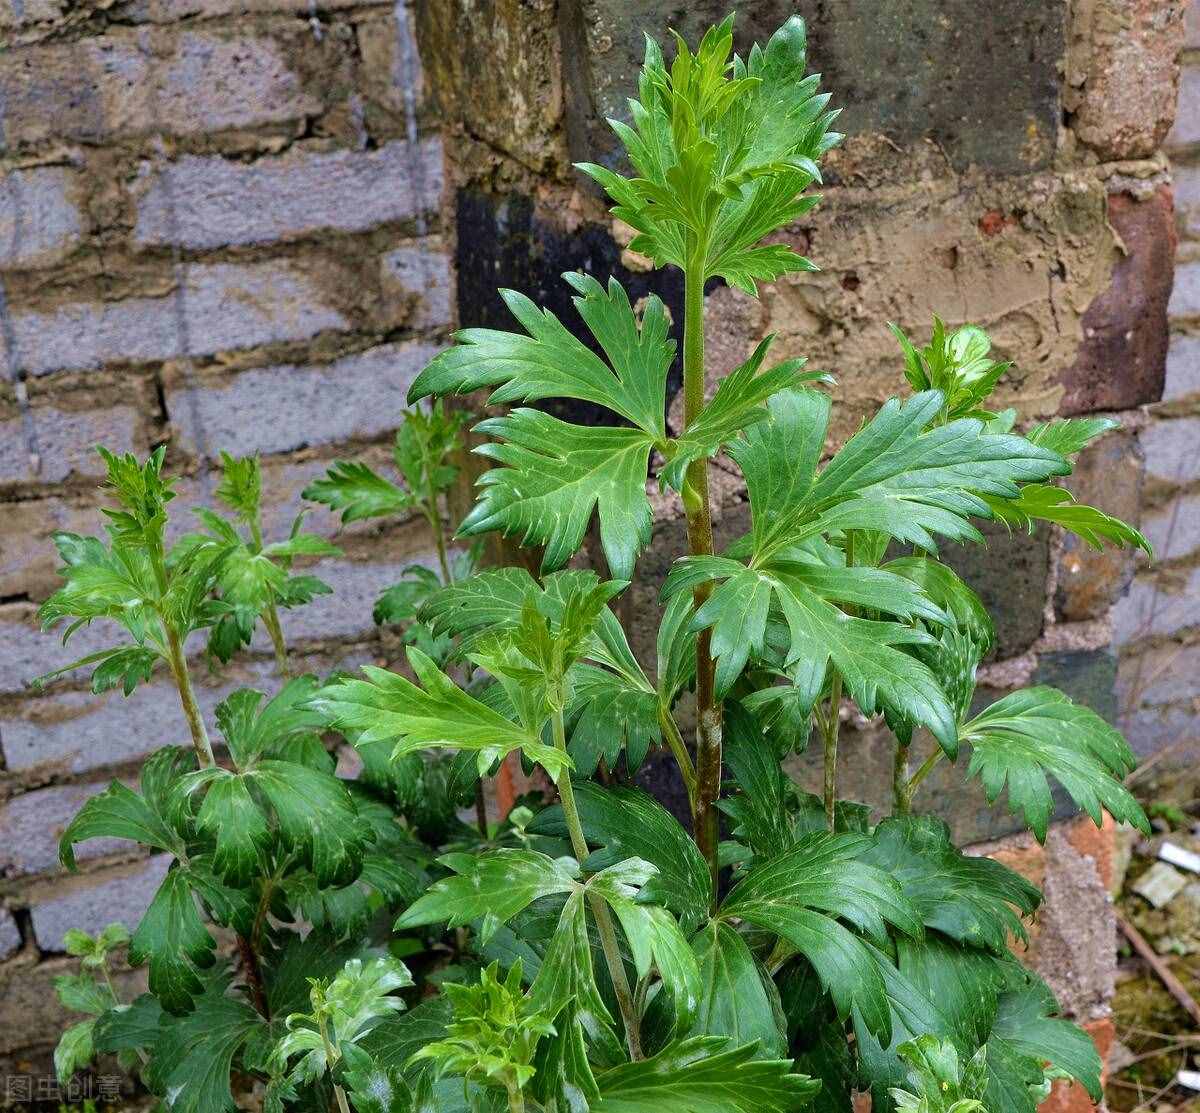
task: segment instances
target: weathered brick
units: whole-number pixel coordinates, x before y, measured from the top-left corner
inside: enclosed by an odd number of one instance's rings
[[[1183,42],[1185,0],[1100,0],[1088,8],[1091,17],[1085,28],[1088,59],[1076,76],[1082,87],[1069,98],[1073,130],[1084,143],[1096,150],[1102,160],[1145,158],[1154,152],[1170,129],[1175,116],[1175,95],[1179,72],[1178,56]]]
[[[215,454],[218,449],[233,445],[240,453],[292,451],[310,445],[332,443],[353,437],[373,437],[396,427],[407,390],[417,373],[437,352],[440,346],[420,340],[378,347],[325,365],[267,367],[193,385],[170,384],[167,389],[167,409],[179,432],[180,445],[193,454],[203,450],[190,423],[198,415],[208,451]],[[314,423],[313,414],[320,414],[320,423]]]
[[[407,127],[409,112],[415,112],[418,120],[424,122],[428,115],[427,88],[424,71],[415,40],[416,16],[412,4],[400,5],[388,3],[389,10],[362,14],[355,20],[355,32],[361,60],[359,83],[368,123],[377,108],[404,119]]]
[[[47,23],[57,20],[63,14],[65,7],[65,0],[4,0],[0,5],[0,28],[15,29],[26,27],[40,22]]]
[[[133,237],[142,244],[179,243],[191,249],[262,243],[308,237],[330,230],[356,232],[389,222],[408,221],[437,209],[441,186],[441,143],[430,138],[413,150],[403,141],[391,142],[376,150],[315,152],[296,147],[284,154],[246,163],[215,157],[183,156],[158,171],[148,170],[135,190],[138,214]]]
[[[135,930],[172,862],[171,855],[158,854],[141,863],[72,879],[61,886],[58,892],[32,905],[30,912],[34,933],[39,949],[48,952],[63,952],[65,933],[73,928],[95,934],[110,922],[121,922],[131,931]]]
[[[1142,202],[1122,193],[1108,196],[1108,219],[1124,243],[1126,253],[1114,265],[1109,286],[1092,301],[1082,319],[1083,337],[1075,362],[1064,374],[1061,413],[1074,414],[1100,409],[1124,409],[1162,397],[1167,347],[1167,303],[1171,297],[1175,244],[1171,191],[1164,186]]]
[[[1189,4],[1184,16],[1185,29],[1184,33],[1185,37],[1184,44],[1185,48],[1190,49],[1200,48],[1200,9],[1194,4]]]
[[[6,909],[0,908],[0,961],[8,958],[20,948],[22,944],[21,934],[17,925],[10,912]]]
[[[1182,69],[1179,85],[1178,102],[1174,125],[1166,140],[1168,148],[1180,149],[1188,147],[1200,141],[1200,66],[1192,59]]]
[[[392,0],[302,0],[130,0],[115,6],[114,11],[121,18],[132,23],[170,23],[195,16],[210,18],[226,15],[287,12],[308,15],[312,13],[340,10],[353,7],[368,7],[374,4],[391,6]]]
[[[118,690],[98,696],[88,691],[53,691],[5,709],[0,720],[0,729],[8,770],[16,774],[41,769],[58,773],[81,774],[99,768],[133,761],[163,746],[188,743],[188,732],[175,689],[161,677],[158,682],[139,687],[128,699]]]
[[[973,163],[1002,172],[1019,172],[1047,164],[1053,153],[1060,116],[1060,68],[1065,49],[1065,8],[1059,0],[1035,5],[1013,0],[981,6],[972,0],[915,0],[882,6],[874,0],[846,0],[833,5],[814,0],[747,0],[732,5],[724,0],[699,0],[683,6],[675,0],[642,0],[633,19],[626,0],[591,0],[571,7],[581,14],[580,47],[563,60],[580,71],[566,74],[573,142],[590,153],[612,149],[603,120],[608,116],[627,117],[625,98],[636,93],[636,75],[644,54],[643,30],[673,27],[694,44],[707,26],[720,20],[731,7],[738,9],[735,46],[744,52],[753,41],[763,41],[793,12],[806,17],[812,67],[843,111],[837,129],[849,134],[880,133],[903,145],[933,136],[958,167]]]
[[[1172,335],[1168,351],[1166,369],[1166,379],[1163,395],[1164,401],[1200,394],[1200,336],[1176,333]]]
[[[1177,228],[1181,237],[1188,239],[1200,238],[1200,164],[1188,161],[1173,163],[1172,168],[1172,178],[1175,200]]]
[[[1164,768],[1193,769],[1200,758],[1200,717],[1194,699],[1170,705],[1131,706],[1123,711],[1119,726],[1138,758],[1146,758],[1163,749],[1170,748],[1170,756],[1164,759]]]
[[[1142,530],[1153,547],[1157,559],[1164,560],[1179,558],[1200,550],[1200,494],[1189,494],[1177,498],[1146,513],[1142,523]]]
[[[82,220],[78,206],[71,200],[69,192],[74,182],[74,175],[64,167],[46,167],[9,171],[0,182],[0,266],[10,269],[51,264],[62,258],[80,239]]]
[[[0,597],[26,596],[38,600],[44,599],[62,582],[56,574],[59,561],[50,536],[56,531],[91,532],[99,528],[100,519],[94,508],[60,498],[47,498],[6,504],[0,517]]]
[[[448,326],[452,321],[451,298],[451,279],[449,258],[438,239],[428,239],[406,244],[386,253],[381,259],[382,283],[385,294],[402,297],[415,294],[422,300],[411,319],[413,326],[419,328],[436,328]]]
[[[34,605],[27,603],[13,603],[0,606],[0,693],[15,693],[23,691],[29,681],[77,658],[115,644],[122,638],[115,625],[104,619],[80,628],[65,647],[60,643],[65,624],[60,624],[54,631],[43,633],[39,628]]]
[[[1200,599],[1200,569],[1180,570],[1150,570],[1142,571],[1134,580],[1128,591],[1117,603],[1113,611],[1114,645],[1123,646],[1147,637],[1169,636],[1193,625],[1200,625],[1200,615],[1197,611],[1196,599]]]
[[[254,264],[209,264],[188,266],[182,289],[154,297],[130,297],[116,302],[67,304],[51,311],[15,310],[11,316],[24,371],[36,376],[62,370],[89,370],[114,362],[158,360],[188,355],[196,356],[276,342],[307,339],[324,330],[348,328],[347,319],[334,303],[333,292],[323,287],[321,274],[301,263],[280,261]]]
[[[1023,653],[1041,635],[1049,566],[1049,539],[1047,530],[1039,530],[1033,536],[1008,531],[1005,527],[984,523],[981,528],[987,544],[945,545],[940,557],[971,585],[979,595],[995,622],[997,641],[993,656],[1003,659]]]
[[[1200,645],[1186,645],[1167,643],[1143,651],[1139,655],[1141,664],[1136,686],[1138,703],[1156,706],[1188,703],[1196,694],[1196,677],[1200,675]]]
[[[1102,617],[1126,589],[1133,575],[1135,559],[1133,552],[1110,544],[1098,552],[1073,534],[1066,534],[1059,557],[1055,599],[1056,614],[1063,621],[1081,621]],[[1135,437],[1118,429],[1087,448],[1079,456],[1073,474],[1063,483],[1081,503],[1094,506],[1122,520],[1135,524],[1139,518],[1142,468]]]
[[[1152,421],[1141,433],[1139,439],[1144,454],[1147,478],[1173,484],[1185,484],[1200,478],[1200,422],[1199,416]]]
[[[0,808],[0,875],[10,877],[59,871],[58,839],[87,800],[106,787],[106,783],[51,786],[13,797]],[[76,856],[79,861],[120,853],[129,853],[135,846],[124,839],[100,837],[77,844]]]
[[[20,962],[10,963],[0,974],[0,1057],[13,1056],[17,1061],[0,1059],[14,1075],[28,1069],[28,1060],[37,1056],[26,1054],[33,1049],[55,1044],[64,1029],[80,1017],[59,1004],[53,982],[58,975],[79,973],[79,960],[75,958],[53,958],[33,966]],[[129,1001],[145,990],[146,970],[131,971],[119,967],[112,974],[121,1000]]]
[[[306,570],[328,582],[333,589],[332,595],[319,596],[306,606],[283,614],[281,621],[287,638],[291,641],[344,641],[372,636],[375,630],[372,614],[373,603],[385,589],[399,580],[404,567],[415,562],[434,568],[436,557],[425,552],[397,562],[378,563],[338,560],[321,561]]]
[[[1200,316],[1200,258],[1180,260],[1176,267],[1174,277],[1174,286],[1171,294],[1168,311],[1172,318],[1188,318]]]
[[[321,99],[307,91],[289,56],[296,43],[270,37],[202,30],[152,35],[114,33],[69,43],[42,44],[15,48],[0,57],[0,100],[5,106],[3,142],[9,147],[52,140],[102,141],[125,135],[159,132],[187,135],[297,120],[321,111]],[[293,37],[308,32],[302,23],[291,28]]]
[[[0,421],[0,483],[59,482],[72,475],[91,476],[103,474],[103,467],[93,449],[99,443],[119,453],[140,448],[138,409],[129,405],[105,406],[96,404],[94,408],[67,408],[73,401],[68,395],[55,400],[35,398],[31,401],[28,418],[32,423],[40,466],[35,470],[31,463],[25,424],[19,414],[6,415]]]

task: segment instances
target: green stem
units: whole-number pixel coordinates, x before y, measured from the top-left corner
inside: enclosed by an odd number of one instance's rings
[[[286,678],[289,674],[288,656],[276,605],[273,599],[269,604],[263,616],[263,621],[271,640],[275,657],[276,669],[280,676]]]
[[[640,1038],[640,1024],[623,962],[620,954],[613,922],[607,904],[599,896],[589,895],[589,902],[598,930],[603,951],[625,1026],[627,1043],[631,1058],[636,1061],[643,1057]],[[587,858],[589,853],[573,792],[569,771],[564,767],[556,782],[572,848],[577,860],[581,863]],[[565,730],[562,709],[555,709],[552,721],[555,745],[561,752],[566,753]]]
[[[693,825],[696,842],[709,865],[714,909],[718,895],[719,814],[716,807],[722,780],[722,709],[715,690],[715,662],[711,654],[711,628],[698,633],[696,651],[697,750],[696,771],[697,788],[693,810]],[[688,262],[685,272],[683,383],[685,429],[703,410],[705,398],[704,292],[706,244],[690,236]],[[707,458],[703,456],[688,466],[683,498],[687,517],[689,552],[693,555],[712,555],[714,551]],[[699,609],[711,594],[711,584],[705,583],[694,592],[695,607]]]
[[[448,585],[454,582],[449,563],[444,527],[437,503],[436,496],[433,496],[426,509],[426,517],[430,524],[434,537],[441,575],[443,584]]]
[[[897,739],[895,748],[893,772],[893,815],[899,815],[908,814],[910,801],[908,794],[909,770],[909,745]]]
[[[525,1104],[522,1091],[520,1087],[514,1083],[508,1082],[506,1086],[510,1113],[525,1113]]]
[[[840,673],[835,671],[832,676],[828,717],[824,720],[824,805],[828,829],[834,832],[836,823],[836,801],[837,751],[840,726],[840,711],[842,680]]]
[[[179,635],[169,622],[164,621],[167,637],[170,668],[178,690],[182,707],[189,727],[193,744],[201,767],[210,767],[216,764],[215,757],[195,695]]]
[[[906,813],[910,807],[917,788],[944,756],[944,752],[939,748],[934,750],[918,769],[908,782],[904,792],[905,809]]]
[[[476,784],[475,795],[475,808],[477,827],[481,838],[488,839],[489,831],[484,784],[484,780],[481,776]]]
[[[340,1113],[351,1113],[350,1107],[344,1090],[340,1085],[335,1083],[333,1086],[335,1096]]]
[[[687,791],[690,805],[694,814],[696,806],[697,782],[695,769],[677,724],[669,710],[660,702],[658,710],[660,725],[669,748],[676,760]]]

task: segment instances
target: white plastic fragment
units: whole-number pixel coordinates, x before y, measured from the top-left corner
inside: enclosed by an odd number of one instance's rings
[[[1200,855],[1176,844],[1169,842],[1165,842],[1161,845],[1158,856],[1161,860],[1188,870],[1194,873],[1200,874]]]
[[[1155,908],[1161,908],[1171,901],[1187,884],[1187,879],[1171,866],[1163,862],[1155,862],[1153,866],[1140,876],[1132,887],[1133,891],[1144,898]]]
[[[1200,1091],[1200,1071],[1190,1070],[1178,1070],[1175,1080],[1177,1084],[1194,1091]]]

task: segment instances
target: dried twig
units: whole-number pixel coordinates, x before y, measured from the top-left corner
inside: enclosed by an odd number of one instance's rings
[[[1200,1006],[1186,988],[1172,972],[1137,929],[1132,925],[1118,912],[1116,916],[1117,924],[1136,952],[1151,968],[1174,998],[1188,1013],[1196,1023],[1200,1026]]]

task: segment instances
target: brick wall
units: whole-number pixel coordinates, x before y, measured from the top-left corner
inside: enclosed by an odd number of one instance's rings
[[[82,876],[66,879],[57,865],[57,836],[83,801],[114,777],[131,778],[143,753],[188,737],[175,692],[160,680],[126,701],[116,692],[98,698],[70,680],[35,698],[26,681],[70,659],[55,637],[37,631],[34,610],[56,585],[52,530],[97,530],[95,442],[141,454],[165,441],[170,470],[181,476],[177,529],[213,488],[212,462],[221,449],[263,453],[267,532],[285,532],[299,507],[301,488],[340,455],[384,458],[409,381],[444,341],[451,313],[449,264],[440,229],[441,141],[424,97],[410,9],[400,0],[0,0],[0,537],[0,1073],[56,1039],[62,1019],[48,990],[67,927],[96,928],[114,918],[135,926],[165,866],[109,839],[89,843]],[[408,563],[429,557],[432,542],[414,522],[379,528],[367,522],[339,534],[346,556],[314,568],[336,592],[285,618],[286,635],[314,671],[385,656],[370,616],[373,599]],[[209,711],[233,686],[275,684],[266,642],[219,677],[198,666],[201,704]],[[73,657],[107,644],[108,632],[94,627],[72,640]],[[310,526],[332,536],[335,519],[321,510]]]
[[[1115,640],[1120,649],[1119,682],[1122,714],[1132,740],[1144,752],[1164,752],[1163,769],[1193,764],[1200,751],[1200,530],[1200,8],[1193,6],[1187,14],[1177,121],[1166,140],[1173,182],[1178,253],[1174,290],[1169,304],[1170,332],[1162,400],[1147,408],[1137,439],[1144,461],[1143,524],[1158,553],[1153,566],[1141,561],[1128,591],[1115,610]]]
[[[636,298],[657,291],[681,320],[679,276],[643,271],[597,195],[569,169],[573,158],[615,159],[602,117],[620,112],[641,55],[641,32],[673,24],[690,35],[732,5],[714,0],[415,0],[414,7],[356,0],[0,0],[0,202],[0,424],[0,749],[0,1018],[0,1068],[54,1039],[61,1019],[46,1005],[64,929],[138,917],[162,863],[92,843],[82,876],[65,880],[55,866],[56,834],[85,797],[112,776],[131,777],[142,753],[185,734],[173,694],[164,687],[98,699],[69,684],[32,699],[23,682],[65,659],[32,616],[54,583],[51,530],[94,528],[95,440],[141,452],[165,440],[186,507],[212,491],[211,461],[221,448],[263,452],[269,528],[284,528],[307,481],[340,454],[382,458],[407,383],[455,320],[509,327],[495,285],[516,286],[572,320],[562,270],[615,274]],[[728,371],[766,331],[778,333],[777,356],[801,355],[839,375],[839,418],[831,448],[900,381],[888,319],[921,337],[932,314],[985,325],[1015,367],[1003,394],[1027,416],[1114,412],[1127,427],[1090,450],[1070,484],[1080,497],[1142,523],[1168,559],[1154,572],[1119,553],[1094,554],[1053,533],[1015,537],[990,529],[988,548],[955,550],[951,559],[997,613],[1000,646],[983,673],[988,698],[1030,681],[1056,684],[1114,718],[1120,697],[1134,746],[1150,754],[1194,720],[1196,617],[1185,596],[1200,589],[1193,441],[1200,362],[1200,241],[1200,155],[1187,162],[1188,144],[1199,141],[1200,54],[1186,53],[1181,119],[1172,136],[1184,0],[995,0],[982,8],[973,0],[741,0],[742,38],[763,37],[795,9],[809,18],[814,62],[841,104],[848,141],[830,158],[824,204],[785,235],[824,269],[780,284],[759,303],[722,287],[709,292],[713,368]],[[1039,962],[1079,1018],[1102,1031],[1111,984],[1112,927],[1102,888],[1105,851],[1063,826],[1042,858],[943,765],[925,790],[965,839],[1045,870],[1049,902]],[[370,599],[429,543],[415,524],[362,524],[339,536],[347,557],[319,568],[337,593],[286,619],[286,632],[317,671],[387,655],[370,622]],[[629,615],[653,615],[661,576],[684,545],[680,505],[664,497]],[[846,792],[878,799],[890,775],[871,723],[850,724]],[[206,709],[236,684],[272,682],[266,645],[200,686]],[[737,475],[717,469],[718,530],[726,540],[745,529],[748,507]],[[674,786],[653,764],[646,779],[667,799]],[[78,652],[104,645],[102,632],[80,632]],[[1130,695],[1139,666],[1158,686]],[[1175,228],[1181,237],[1179,277],[1172,296]],[[634,622],[634,642],[646,649],[651,624]],[[1200,51],[1200,27],[1191,15],[1189,50]],[[1095,915],[1068,914],[1083,899]]]

